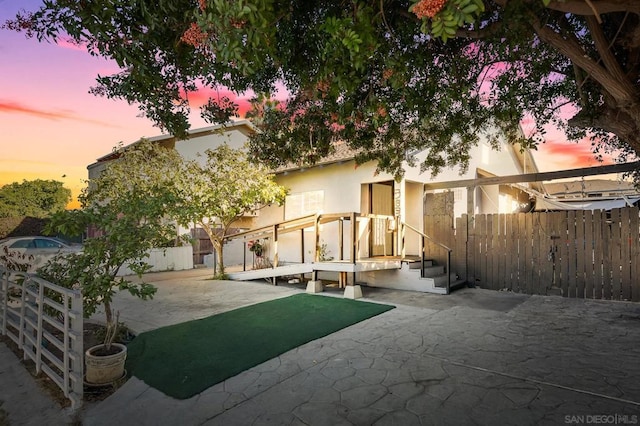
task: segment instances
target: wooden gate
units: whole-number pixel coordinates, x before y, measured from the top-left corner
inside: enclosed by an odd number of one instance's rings
[[[204,263],[204,256],[213,253],[213,246],[209,237],[205,231],[201,228],[192,228],[190,231],[192,240],[193,250],[193,265],[200,265]]]
[[[609,211],[577,211],[476,215],[470,220],[466,214],[457,219],[455,233],[448,229],[455,241],[449,243],[454,250],[453,257],[459,265],[453,264],[462,277],[461,259],[466,259],[466,280],[481,287],[497,290],[508,290],[529,294],[560,294],[566,297],[614,300],[627,300],[640,301],[640,281],[633,278],[640,276],[640,229],[639,210],[634,207]],[[444,232],[445,224],[430,232]],[[435,223],[437,219],[425,217],[425,227],[429,221]]]
[[[424,220],[424,232],[435,241],[448,247],[453,249],[456,241],[456,228],[454,228],[454,193],[450,191],[437,193],[426,193],[424,196],[424,202],[423,209],[425,213]],[[434,260],[440,265],[445,265],[448,257],[447,252],[442,250],[442,248],[430,241],[426,241],[424,249],[425,255],[428,259]],[[459,261],[460,256],[456,256],[454,251],[451,258],[451,272],[456,272],[460,275],[460,268]],[[464,255],[460,258],[464,259]]]

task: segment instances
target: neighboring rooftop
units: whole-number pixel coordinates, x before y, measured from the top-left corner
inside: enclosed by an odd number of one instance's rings
[[[574,181],[545,183],[544,186],[549,196],[568,198],[608,197],[626,195],[636,195],[640,193],[634,186],[633,182],[618,180],[596,179],[585,179]]]

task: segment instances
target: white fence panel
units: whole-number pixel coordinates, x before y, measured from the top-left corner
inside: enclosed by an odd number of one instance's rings
[[[193,269],[193,248],[190,246],[161,248],[155,248],[150,250],[148,258],[142,259],[151,266],[150,272],[155,272],[175,270],[182,270]],[[133,271],[126,266],[123,266],[119,271],[118,276],[132,275]]]
[[[65,396],[70,399],[74,410],[82,406],[83,388],[83,317],[82,296],[80,291],[64,288],[29,274],[12,272],[0,266],[0,332],[13,340],[23,352],[24,359],[30,359],[35,363],[36,373],[44,372],[61,388]]]

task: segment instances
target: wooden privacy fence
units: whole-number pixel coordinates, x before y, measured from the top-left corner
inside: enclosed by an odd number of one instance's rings
[[[12,339],[23,352],[25,360],[30,358],[35,364],[37,373],[43,372],[53,380],[62,390],[65,396],[71,400],[73,410],[78,408],[82,405],[83,389],[83,309],[81,291],[61,287],[34,276],[12,272],[0,266],[0,333]]]
[[[425,230],[439,236],[443,242],[453,248],[454,270],[469,282],[488,289],[507,290],[529,294],[560,294],[566,297],[640,301],[640,260],[640,229],[639,210],[633,207],[609,211],[576,211],[475,215],[470,221],[467,215],[457,218],[454,230],[450,216],[425,216]]]

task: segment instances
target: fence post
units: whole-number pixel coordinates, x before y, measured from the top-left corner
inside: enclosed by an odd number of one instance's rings
[[[21,276],[21,281],[22,280],[20,284],[21,288],[21,299],[20,314],[18,334],[18,348],[24,351],[25,341],[24,336],[26,324],[25,315],[26,317],[27,292],[26,293],[27,274]],[[23,359],[27,360],[27,355],[24,355]]]
[[[451,278],[451,250],[447,250],[447,264],[446,268],[447,278],[447,283],[446,294],[450,294]]]
[[[77,405],[72,408],[77,409],[82,405],[83,395],[84,369],[83,320],[83,300],[81,291],[77,289],[71,297],[71,321],[73,337],[71,340],[71,349],[76,358],[72,360],[71,377],[73,393],[78,396]]]
[[[2,311],[2,317],[0,318],[1,326],[0,330],[2,335],[6,335],[7,332],[6,329],[7,318],[8,300],[9,274],[7,270],[2,268],[0,271],[0,295],[3,297],[0,301],[0,308]]]
[[[42,282],[36,281],[38,285],[38,298],[37,302],[38,308],[37,328],[36,349],[36,372],[40,373],[42,366],[42,356],[43,334],[43,325],[44,327],[43,319],[44,315],[45,293],[45,287]]]

